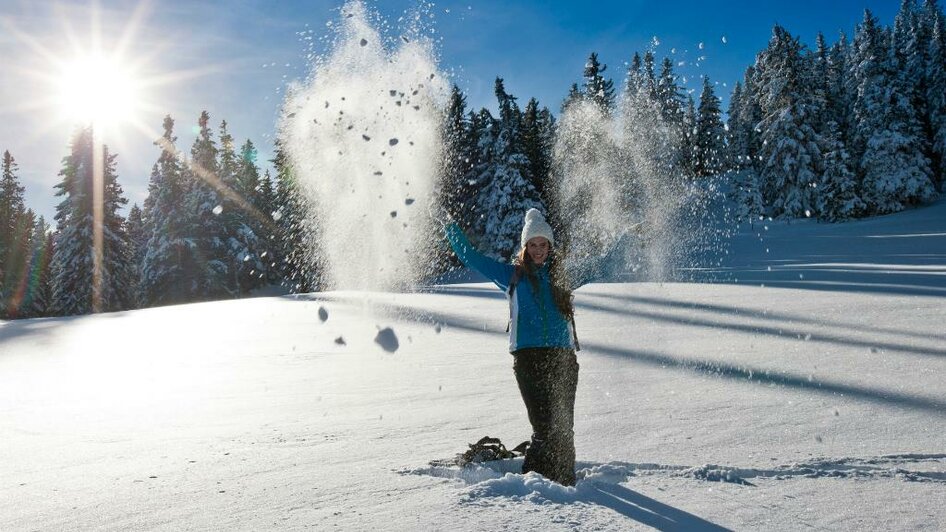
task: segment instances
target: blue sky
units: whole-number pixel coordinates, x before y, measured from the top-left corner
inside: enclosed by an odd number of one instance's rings
[[[143,1],[53,2],[42,0],[0,0],[0,52],[6,71],[0,78],[0,150],[9,149],[17,160],[29,206],[50,219],[56,202],[53,187],[69,142],[70,125],[55,121],[54,104],[46,97],[56,61],[67,62],[77,47],[89,48],[91,35],[99,34],[105,51],[124,41],[124,61],[140,64],[139,77],[153,81],[146,95],[152,107],[138,119],[157,133],[164,114],[170,113],[177,121],[178,146],[186,151],[193,139],[192,129],[201,110],[208,110],[215,128],[223,118],[239,142],[249,137],[259,146],[262,165],[271,155],[276,113],[287,83],[308,73],[308,51],[324,52],[327,21],[336,20],[341,2],[318,0]],[[493,81],[497,75],[505,78],[507,90],[524,101],[533,96],[556,112],[571,83],[578,81],[588,54],[595,50],[618,85],[634,52],[652,49],[658,57],[672,56],[690,87],[697,87],[703,74],[717,83],[717,94],[726,100],[733,85],[767,42],[774,24],[781,24],[811,46],[819,29],[833,42],[841,29],[850,35],[867,7],[885,24],[891,24],[900,1],[849,0],[776,2],[760,1],[592,2],[491,0],[458,2],[447,0],[426,7],[423,12],[434,15],[430,27],[437,38],[442,67],[468,95],[469,105],[493,107]],[[159,155],[147,133],[125,126],[106,140],[118,155],[118,175],[130,202],[143,202],[150,168]],[[379,11],[396,34],[399,18],[419,5],[415,1],[393,0],[366,3]],[[99,13],[99,30],[94,30],[92,12]]]

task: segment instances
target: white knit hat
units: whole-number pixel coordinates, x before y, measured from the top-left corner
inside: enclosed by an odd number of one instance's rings
[[[528,241],[536,237],[544,237],[549,241],[550,245],[554,245],[554,240],[552,228],[546,221],[544,216],[539,210],[532,208],[526,212],[524,226],[521,235],[521,244],[524,249]]]

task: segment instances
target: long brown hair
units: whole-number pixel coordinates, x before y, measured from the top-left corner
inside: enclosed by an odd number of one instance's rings
[[[549,267],[550,282],[553,299],[558,309],[566,318],[570,318],[574,312],[572,291],[555,250],[550,247],[546,262]],[[538,279],[535,273],[537,266],[529,255],[526,247],[522,247],[515,259],[515,265],[521,267],[525,275],[533,289],[533,293],[538,297]]]

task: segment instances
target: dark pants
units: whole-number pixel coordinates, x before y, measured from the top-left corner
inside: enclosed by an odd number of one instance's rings
[[[529,348],[514,352],[514,370],[533,431],[532,439],[523,464],[523,473],[534,471],[563,485],[575,485],[574,409],[579,367],[575,352],[566,348]]]

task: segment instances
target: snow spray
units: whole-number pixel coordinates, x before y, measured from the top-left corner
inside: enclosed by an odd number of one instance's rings
[[[708,250],[718,247],[715,232],[705,219],[708,200],[716,196],[710,182],[698,182],[683,174],[680,147],[684,129],[662,115],[658,103],[644,89],[622,95],[615,110],[609,113],[588,98],[571,102],[562,113],[553,153],[553,176],[556,201],[562,214],[560,222],[568,241],[567,261],[575,261],[569,267],[576,270],[589,257],[622,243],[623,261],[616,266],[637,280],[657,281],[688,280],[695,264],[705,265]]]
[[[432,43],[417,28],[394,38],[385,38],[362,3],[357,1],[342,6],[340,23],[334,24],[335,38],[328,53],[314,61],[307,79],[290,87],[281,116],[280,140],[288,155],[294,175],[310,209],[308,225],[318,232],[318,249],[313,251],[323,269],[323,280],[329,289],[390,290],[414,284],[423,274],[429,260],[430,218],[426,207],[434,190],[442,148],[439,126],[449,93],[448,78],[439,70]]]

